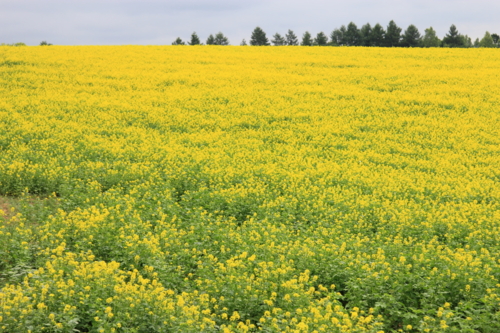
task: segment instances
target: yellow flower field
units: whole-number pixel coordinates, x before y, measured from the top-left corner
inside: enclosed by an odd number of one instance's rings
[[[47,47],[0,47],[0,195],[20,203],[18,211],[0,211],[0,332],[314,332],[499,332],[500,322],[500,53],[493,49],[420,49],[304,47],[55,46]]]

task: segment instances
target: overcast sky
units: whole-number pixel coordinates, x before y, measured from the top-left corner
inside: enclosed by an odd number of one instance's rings
[[[324,1],[320,0],[255,0],[251,1],[233,0],[0,0],[0,43],[24,42],[29,45],[37,45],[43,40],[60,45],[77,45],[170,44],[177,36],[187,41],[194,30],[204,42],[210,33],[223,32],[233,45],[238,45],[244,37],[248,41],[254,27],[261,26],[270,38],[276,32],[283,34],[290,28],[300,37],[306,30],[314,35],[322,30],[329,35],[332,30],[353,21],[359,27],[368,22],[372,24],[379,23],[386,27],[391,18],[404,30],[410,24],[415,24],[421,33],[430,26],[434,27],[441,39],[447,32],[451,24],[455,24],[460,33],[481,38],[485,32],[500,33],[500,0],[381,0],[377,1],[359,0]]]

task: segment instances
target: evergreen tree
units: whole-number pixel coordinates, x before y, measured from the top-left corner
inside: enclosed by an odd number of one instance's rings
[[[313,42],[311,34],[307,31],[303,34],[301,45],[304,46],[312,46]]]
[[[215,39],[213,35],[211,34],[210,34],[206,41],[206,45],[215,45]]]
[[[480,40],[479,45],[480,47],[485,48],[491,48],[495,47],[494,41],[491,35],[487,30],[483,38]]]
[[[43,46],[51,46],[52,44],[45,41],[43,41],[38,45]]]
[[[498,34],[494,33],[495,34],[491,34],[491,36],[496,47],[500,46],[499,45],[500,36]]]
[[[371,46],[374,46],[381,47],[385,45],[385,35],[386,33],[383,27],[378,23],[373,27],[371,34],[371,39],[370,37],[371,42]]]
[[[257,27],[253,30],[250,41],[250,45],[255,46],[265,46],[270,45],[269,42],[268,38],[266,37],[266,33],[259,27]]]
[[[185,45],[185,42],[183,41],[182,40],[180,37],[176,37],[178,38],[173,42],[172,41],[172,45]]]
[[[345,34],[345,44],[349,46],[357,46],[361,45],[361,35],[359,29],[358,29],[356,24],[352,22],[350,22],[347,27],[347,30]]]
[[[214,41],[214,45],[229,45],[229,41],[227,37],[221,32],[218,32],[215,36]]]
[[[200,45],[201,43],[199,38],[196,33],[197,32],[193,32],[191,35],[191,39],[190,42],[187,43],[190,45]]]
[[[324,46],[328,45],[328,37],[323,32],[319,32],[314,40],[313,44],[319,46]]]
[[[480,46],[480,42],[479,38],[476,38],[475,42],[474,40],[474,46],[475,48],[479,48]]]
[[[276,33],[271,41],[272,42],[274,46],[282,46],[287,45],[287,41],[286,41],[285,37],[282,36],[278,33]]]
[[[443,42],[444,46],[449,47],[459,47],[463,46],[463,40],[456,27],[454,24],[452,24],[448,33],[443,39]]]
[[[372,46],[372,28],[369,22],[368,24],[363,25],[361,29],[360,28],[361,41],[361,45],[364,46]]]
[[[294,33],[293,31],[289,29],[285,37],[286,39],[286,45],[291,46],[297,46],[298,44],[298,38]]]
[[[438,47],[442,44],[441,43],[440,39],[437,37],[436,32],[432,27],[427,28],[429,29],[425,29],[425,32],[423,37],[421,41],[421,46],[424,47]]]
[[[389,47],[395,47],[400,46],[401,37],[401,33],[402,29],[396,25],[396,23],[392,20],[391,20],[388,25],[387,30],[385,36],[385,45]]]
[[[402,37],[402,40],[401,45],[407,47],[415,47],[419,46],[421,38],[420,32],[419,32],[417,27],[415,25],[411,24],[405,31]]]
[[[343,25],[339,28],[341,29],[336,29],[332,31],[331,36],[330,34],[331,44],[334,45],[339,46],[346,45],[346,34],[347,30],[345,26]]]
[[[247,46],[248,45],[245,39],[244,38],[240,44],[240,46]]]

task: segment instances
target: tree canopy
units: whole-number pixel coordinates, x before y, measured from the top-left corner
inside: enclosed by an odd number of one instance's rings
[[[301,43],[301,46],[311,46],[313,45],[313,41],[312,36],[307,30],[303,35]]]
[[[256,27],[251,34],[250,45],[255,46],[265,46],[270,45],[267,37],[265,32],[259,27]]]
[[[249,43],[244,38],[239,45],[265,46],[269,45],[280,46],[294,46],[298,45],[307,46],[354,46],[377,47],[500,47],[500,36],[495,33],[486,32],[482,39],[477,38],[474,44],[469,36],[460,34],[456,26],[452,24],[448,32],[441,41],[433,27],[425,28],[423,36],[415,25],[411,24],[404,31],[392,20],[388,23],[386,31],[381,24],[377,23],[373,26],[368,22],[360,28],[353,22],[335,29],[328,35],[322,31],[317,33],[315,37],[308,31],[304,32],[300,43],[296,34],[290,28],[284,36],[277,31],[269,40],[264,30],[258,26],[252,31]],[[214,35],[210,34],[206,41],[206,45],[230,45],[229,40],[221,31]],[[203,45],[196,32],[192,32],[189,42],[184,42],[179,36],[171,45]],[[44,41],[39,45],[51,45]]]

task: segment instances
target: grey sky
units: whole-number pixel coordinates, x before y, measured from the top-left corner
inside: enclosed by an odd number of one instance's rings
[[[59,45],[148,44],[170,44],[178,35],[186,41],[192,32],[196,31],[204,43],[209,34],[223,31],[233,45],[238,45],[243,38],[249,40],[253,28],[260,25],[270,38],[276,31],[283,34],[291,28],[299,37],[307,30],[314,35],[321,30],[329,35],[332,30],[353,21],[360,27],[366,23],[380,23],[385,27],[392,18],[404,30],[410,24],[415,24],[423,34],[424,29],[432,25],[442,39],[451,24],[455,24],[460,32],[473,38],[482,37],[486,31],[500,33],[500,1],[486,0],[384,0],[377,1],[359,0],[326,1],[316,0],[301,1],[293,0],[255,0],[251,1],[231,0],[47,0],[0,0],[0,43],[24,42],[30,45],[37,45],[43,40]]]

